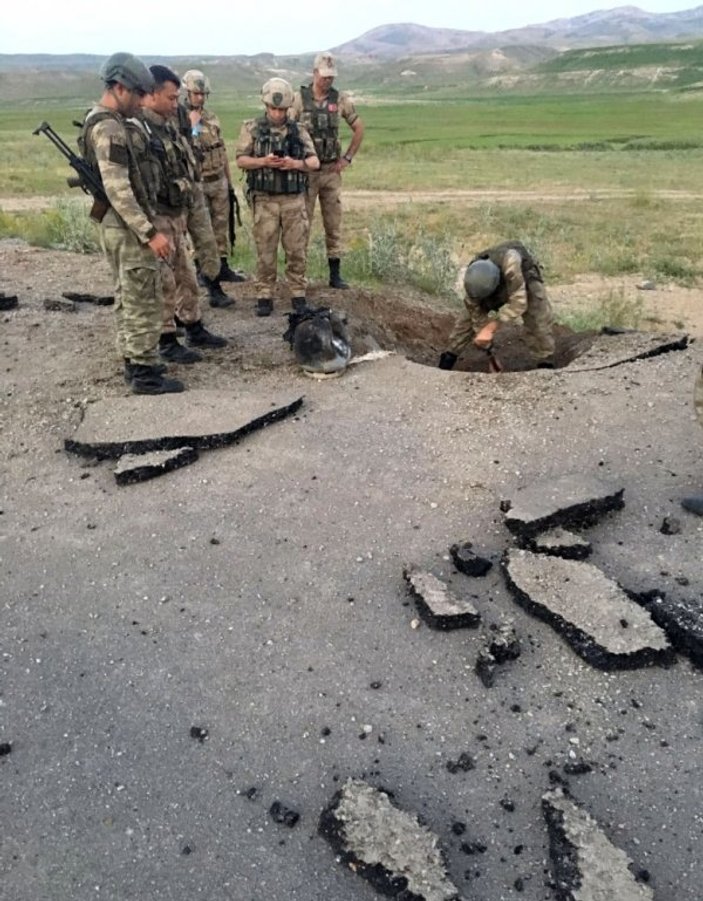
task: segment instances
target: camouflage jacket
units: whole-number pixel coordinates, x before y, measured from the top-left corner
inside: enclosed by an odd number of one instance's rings
[[[219,118],[207,108],[202,108],[200,122],[192,128],[192,134],[193,142],[202,160],[201,167],[201,173],[204,178],[210,178],[217,175],[226,175],[227,165],[226,148]]]
[[[331,88],[327,96],[319,101],[315,100],[311,84],[302,86],[295,95],[293,104],[288,113],[289,118],[293,121],[298,121],[308,129],[314,142],[317,154],[321,162],[333,162],[340,158],[341,148],[338,135],[340,118],[344,120],[351,126],[359,117],[350,95],[345,92],[338,92],[335,88]]]
[[[534,281],[542,282],[540,266],[524,245],[514,241],[498,245],[480,253],[471,262],[482,259],[490,259],[500,269],[500,280],[497,288],[491,295],[478,303],[485,312],[499,310],[498,319],[502,322],[513,322],[519,320],[527,310],[529,284]]]
[[[87,115],[84,123],[82,137],[86,158],[99,172],[105,193],[112,208],[124,225],[135,233],[142,243],[146,243],[157,233],[153,223],[155,192],[144,175],[148,167],[148,139],[144,133],[142,141],[121,114],[97,104]]]
[[[167,213],[183,211],[192,205],[193,185],[195,178],[195,168],[192,154],[179,133],[175,121],[171,122],[153,110],[144,108],[141,114],[142,123],[149,137],[150,149],[157,166],[157,174],[158,180],[156,190],[158,211]]]

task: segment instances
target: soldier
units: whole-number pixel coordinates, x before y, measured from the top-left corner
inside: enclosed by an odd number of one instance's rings
[[[331,52],[317,54],[314,63],[312,83],[302,86],[296,94],[290,114],[291,118],[302,123],[311,134],[321,164],[319,172],[310,175],[307,198],[308,221],[312,227],[315,203],[318,196],[323,223],[330,276],[329,281],[330,288],[345,289],[349,287],[340,274],[342,246],[341,236],[342,214],[341,198],[342,172],[351,164],[363,140],[364,126],[349,95],[331,87],[338,72]],[[340,117],[346,121],[352,132],[351,141],[343,155],[339,138]]]
[[[694,407],[700,425],[703,426],[703,367],[702,367],[695,384],[694,393]],[[682,499],[681,504],[684,509],[699,516],[703,516],[703,490],[699,493]]]
[[[154,223],[155,185],[152,180],[146,135],[139,142],[125,121],[138,112],[142,97],[154,88],[153,76],[142,62],[129,53],[115,53],[105,61],[99,72],[105,86],[100,102],[87,114],[79,141],[83,155],[100,177],[107,199],[105,206],[95,203],[90,216],[100,223],[101,242],[115,281],[115,312],[117,324],[117,345],[125,366],[125,377],[135,394],[159,394],[183,391],[184,386],[180,381],[164,377],[164,365],[158,363],[158,344],[161,327],[163,299],[158,261],[167,258],[172,251],[168,236],[158,230]]]
[[[191,124],[193,140],[200,155],[203,188],[220,256],[220,266],[219,277],[221,281],[238,282],[245,281],[245,277],[231,269],[228,262],[230,246],[229,223],[231,205],[236,203],[227,153],[218,117],[205,107],[210,91],[210,81],[200,70],[188,70],[183,77],[183,84],[186,90],[186,104]]]
[[[179,134],[175,121],[180,83],[179,77],[166,66],[157,65],[149,67],[154,80],[154,90],[143,99],[141,120],[150,140],[150,146],[157,165],[156,213],[154,222],[159,231],[168,236],[172,249],[171,255],[160,264],[164,300],[162,329],[159,344],[161,358],[169,362],[189,364],[202,360],[201,354],[189,348],[194,347],[220,348],[228,344],[227,340],[208,331],[202,324],[199,291],[194,267],[188,254],[185,241],[188,209],[192,206],[194,175],[192,162]],[[176,317],[185,326],[187,347],[177,342]]]
[[[494,336],[501,324],[522,320],[525,327],[527,345],[537,362],[537,368],[554,369],[553,355],[555,346],[553,334],[553,315],[542,277],[540,266],[524,245],[516,241],[509,241],[484,251],[476,256],[466,269],[464,276],[465,298],[465,311],[459,318],[449,339],[447,350],[441,354],[438,368],[452,370],[461,351],[472,341],[478,347],[490,353]],[[491,318],[490,313],[495,313],[497,318]]]
[[[248,195],[253,211],[253,232],[257,253],[256,293],[257,298],[256,315],[269,316],[273,309],[272,293],[276,281],[279,239],[285,252],[287,281],[292,297],[292,307],[297,312],[306,308],[305,294],[306,286],[305,270],[308,227],[305,200],[308,173],[319,169],[320,163],[310,136],[303,126],[288,120],[287,113],[293,101],[293,90],[288,82],[279,78],[272,78],[264,84],[261,97],[266,109],[265,116],[244,122],[236,146],[236,161],[239,168],[247,171]]]
[[[223,290],[220,279],[221,261],[203,189],[201,166],[202,161],[200,151],[195,145],[188,111],[184,103],[179,102],[177,109],[178,127],[182,142],[188,151],[195,176],[193,184],[193,201],[187,216],[187,229],[195,251],[195,261],[198,283],[207,289],[210,306],[217,308],[226,308],[234,305],[234,300]]]

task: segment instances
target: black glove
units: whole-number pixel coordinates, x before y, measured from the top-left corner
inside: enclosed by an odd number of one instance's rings
[[[439,360],[438,367],[443,370],[452,370],[457,360],[457,355],[448,351],[444,351],[441,355]]]

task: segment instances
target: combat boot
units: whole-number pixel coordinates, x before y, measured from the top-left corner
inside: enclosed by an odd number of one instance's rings
[[[682,508],[690,512],[703,517],[703,494],[699,494],[683,498],[681,501]]]
[[[134,365],[130,362],[129,358],[124,358],[124,377],[126,384],[130,383],[133,375]],[[153,365],[154,370],[159,374],[162,375],[167,371],[167,366],[162,363]]]
[[[175,334],[167,333],[160,336],[159,343],[159,353],[161,358],[170,362],[189,365],[198,362],[202,360],[202,355],[184,346],[179,343]],[[188,326],[185,327],[187,332]]]
[[[270,316],[273,310],[273,301],[269,298],[261,298],[257,300],[256,309],[256,316],[261,317],[266,317]]]
[[[291,303],[293,311],[297,313],[302,313],[307,311],[308,309],[306,298],[298,296],[292,298]]]
[[[340,258],[328,258],[328,262],[330,274],[329,286],[336,289],[348,289],[349,285],[342,278],[340,272],[341,262]]]
[[[170,393],[178,393],[184,391],[184,384],[179,380],[166,377],[158,371],[158,367],[138,364],[131,364],[131,372],[130,388],[134,394],[151,395]]]
[[[211,279],[202,274],[202,283],[206,288],[208,292],[210,306],[214,308],[226,308],[234,305],[235,301],[224,292],[221,285],[219,277]]]
[[[189,346],[193,346],[215,348],[225,347],[229,342],[223,337],[215,335],[207,330],[202,324],[202,320],[198,320],[196,323],[186,324],[186,341]]]
[[[222,281],[237,283],[245,282],[247,279],[243,274],[230,268],[227,257],[221,257],[221,265],[219,274],[217,278]]]

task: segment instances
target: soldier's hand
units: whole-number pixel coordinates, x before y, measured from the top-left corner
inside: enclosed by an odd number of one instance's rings
[[[489,347],[498,328],[498,320],[492,320],[485,325],[476,335],[473,342],[475,346],[481,349],[485,349]]]
[[[168,237],[162,233],[157,233],[148,241],[148,246],[157,258],[162,259],[169,257],[172,251],[172,247]]]
[[[274,153],[270,153],[265,157],[263,158],[264,166],[267,167],[279,169],[280,168],[285,168],[283,165],[284,161],[290,158],[282,157]]]

